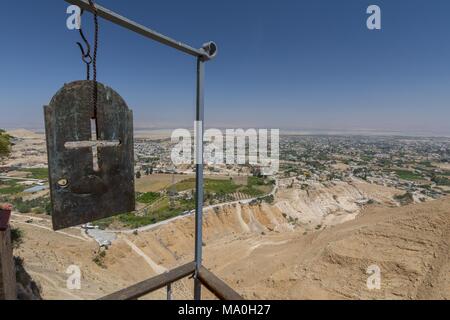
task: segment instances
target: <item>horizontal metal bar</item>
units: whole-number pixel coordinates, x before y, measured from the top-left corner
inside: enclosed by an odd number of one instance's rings
[[[80,141],[66,142],[64,146],[65,146],[66,149],[77,149],[83,148],[104,147],[116,147],[121,145],[120,141],[98,141],[92,140],[94,141]]]
[[[167,286],[167,285],[175,282],[194,274],[195,270],[195,262],[191,262],[168,272],[147,280],[112,294],[102,298],[99,300],[134,300],[139,298],[147,294]]]
[[[190,46],[172,39],[137,23],[126,18],[116,13],[97,4],[95,4],[98,16],[110,21],[132,31],[171,47],[193,56],[201,58],[205,60],[209,60],[215,56],[215,52],[210,53],[204,50],[209,50],[210,43],[206,44],[204,49],[196,49]],[[88,0],[64,0],[67,2],[77,6],[86,11],[93,12],[93,8],[90,5]],[[214,50],[216,50],[216,46],[214,44]]]
[[[243,298],[224,282],[212,273],[202,266],[200,267],[198,277],[202,284],[209,290],[218,298],[222,300],[243,300]]]

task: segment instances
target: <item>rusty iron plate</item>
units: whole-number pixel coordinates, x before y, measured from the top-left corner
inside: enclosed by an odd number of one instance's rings
[[[49,180],[51,192],[53,229],[57,230],[90,222],[115,215],[135,211],[134,176],[133,115],[123,99],[112,89],[98,82],[97,121],[93,121],[94,109],[92,102],[92,81],[78,81],[66,85],[54,96],[49,105],[44,107],[49,170]]]

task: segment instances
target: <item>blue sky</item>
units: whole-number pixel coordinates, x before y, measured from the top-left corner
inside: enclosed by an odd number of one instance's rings
[[[450,0],[370,0],[229,0],[225,1],[183,0],[146,1],[142,0],[97,0],[100,4],[160,32],[196,47],[212,39],[219,45],[219,54],[216,60],[209,62],[206,69],[206,118],[208,127],[256,127],[290,129],[369,130],[450,135]],[[2,36],[0,67],[0,127],[43,128],[42,107],[64,83],[85,78],[85,69],[75,42],[79,40],[78,32],[66,29],[67,5],[63,0],[24,0],[5,2],[0,12]],[[136,127],[192,127],[195,107],[195,62],[192,58],[100,19],[99,80],[117,90],[134,110]],[[369,31],[366,26],[366,9],[373,3],[382,8],[382,31]],[[87,13],[83,18],[83,26],[88,36],[92,40],[92,17]]]

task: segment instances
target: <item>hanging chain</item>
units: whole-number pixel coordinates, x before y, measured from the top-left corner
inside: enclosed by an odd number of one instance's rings
[[[92,119],[94,119],[97,126],[97,116],[98,94],[97,71],[97,63],[98,41],[99,27],[98,18],[98,14],[97,9],[95,5],[94,0],[89,0],[89,3],[94,14],[95,31],[94,40],[94,47],[93,56],[91,56],[91,47],[83,32],[80,26],[79,32],[82,39],[86,46],[86,50],[84,49],[82,44],[78,41],[77,43],[82,53],[82,59],[86,66],[87,80],[90,81],[90,69],[91,63],[93,70],[92,93],[92,97],[91,101],[93,109],[93,114]],[[98,135],[98,125],[97,128],[97,137]],[[81,13],[82,15],[84,11],[82,9]]]
[[[94,119],[97,119],[97,115],[98,93],[97,72],[97,62],[98,40],[99,28],[98,19],[97,8],[95,7],[94,0],[89,0],[89,2],[91,6],[94,13],[95,32],[94,41],[94,49],[93,58],[92,63],[93,61],[93,96],[92,96],[94,111]]]

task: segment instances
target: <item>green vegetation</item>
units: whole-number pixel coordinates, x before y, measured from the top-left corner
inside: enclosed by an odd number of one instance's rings
[[[143,193],[137,194],[136,200],[141,203],[146,204],[151,204],[158,200],[161,197],[159,193],[151,192],[146,192],[148,193]]]
[[[49,215],[51,214],[51,207],[50,198],[41,197],[32,200],[26,201],[23,200],[23,198],[18,198],[12,201],[12,203],[15,209],[21,213],[28,213],[32,212],[34,213],[41,214],[45,213]]]
[[[274,181],[266,179],[262,177],[248,177],[247,186],[242,186],[238,185],[232,180],[225,180],[205,179],[205,194],[207,193],[222,196],[228,195],[236,192],[240,192],[248,195],[252,197],[257,197],[269,193],[274,182]],[[180,192],[195,189],[195,179],[188,179],[175,184],[175,191]]]
[[[29,178],[41,180],[47,180],[48,178],[48,168],[24,168],[19,170],[19,171],[24,172],[29,172],[30,174]]]
[[[195,179],[193,178],[191,179],[189,179],[181,181],[177,183],[172,187],[169,189],[174,188],[175,191],[180,192],[190,190],[195,188]]]
[[[260,198],[260,200],[269,204],[273,204],[275,199],[274,200],[274,196],[272,195],[268,195],[270,196],[267,196]]]
[[[414,202],[414,199],[412,193],[408,192],[402,195],[398,195],[394,196],[394,199],[400,202],[401,205],[406,205],[410,204]]]
[[[216,180],[206,179],[205,182],[205,191],[217,194],[227,194],[236,192],[239,188],[239,186],[235,184],[232,180]]]
[[[21,185],[20,186],[17,182],[10,180],[12,181],[0,181],[0,195],[14,195],[23,192],[26,188],[25,186]]]
[[[248,180],[247,187],[245,187],[240,190],[239,191],[245,194],[247,194],[253,197],[258,197],[268,193],[271,191],[272,187],[275,183],[275,181],[273,180],[269,180],[263,177],[249,177]]]
[[[265,194],[263,191],[252,186],[247,186],[243,188],[239,190],[239,191],[252,197],[257,197],[261,196]]]
[[[11,144],[10,140],[11,138],[4,130],[0,129],[0,159],[9,155],[11,151]]]
[[[154,192],[142,193],[137,194],[137,201],[148,206],[138,212],[124,214],[109,218],[103,219],[93,223],[103,229],[116,225],[119,227],[136,228],[152,224],[178,216],[184,212],[188,212],[195,209],[195,179],[188,179],[179,182],[166,190],[169,192],[173,189],[179,192],[192,190],[192,197],[177,196],[171,201],[169,196]],[[270,192],[274,181],[259,177],[249,177],[247,186],[238,185],[231,179],[224,180],[214,179],[205,179],[205,204],[230,201],[234,200],[233,193],[240,192],[251,197],[256,197],[263,196]],[[259,200],[273,203],[273,196],[262,198]]]
[[[436,183],[437,185],[446,186],[450,186],[450,179],[445,177],[439,176],[434,176],[432,179],[432,181]]]
[[[248,177],[248,186],[255,186],[260,185],[258,186],[265,185],[271,184],[262,177],[258,177],[252,176],[250,177]]]
[[[292,173],[297,176],[298,174],[299,176],[301,172],[300,169],[290,167],[289,169],[283,170],[284,176],[287,177],[291,176]]]
[[[407,170],[395,170],[396,175],[401,179],[405,180],[409,180],[413,181],[416,180],[420,180],[424,178],[421,175],[411,171]]]
[[[11,241],[15,249],[19,248],[20,246],[23,242],[23,232],[21,229],[15,228],[11,228]]]
[[[93,223],[103,229],[104,229],[115,223],[128,228],[137,228],[169,219],[178,216],[183,212],[193,210],[195,207],[195,200],[176,200],[173,208],[170,207],[169,197],[164,197],[155,207],[141,213],[136,212],[124,214],[113,217],[100,220]]]
[[[239,186],[235,184],[232,180],[223,180],[205,179],[204,184],[205,182],[205,192],[220,194],[227,194],[236,192]],[[195,189],[195,178],[191,178],[177,183],[174,185],[175,191],[180,192]]]
[[[105,260],[106,255],[106,251],[102,250],[93,257],[92,261],[100,267],[104,269],[106,269]]]
[[[433,168],[434,167],[431,162],[432,161],[424,161],[420,162],[420,165],[430,168]]]
[[[101,229],[103,230],[107,228],[113,224],[113,222],[117,220],[118,218],[118,216],[114,216],[116,217],[103,218],[105,219],[98,220],[92,223],[97,226]]]

